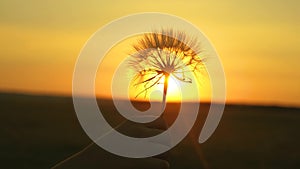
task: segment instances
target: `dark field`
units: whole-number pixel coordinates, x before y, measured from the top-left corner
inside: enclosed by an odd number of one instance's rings
[[[204,165],[206,168],[221,169],[300,169],[300,109],[290,108],[255,106],[227,105],[222,119],[216,131],[208,141],[200,145],[197,142],[198,135],[205,119],[209,104],[202,104],[197,122],[190,134],[177,146],[170,153],[170,164],[172,169],[180,168],[187,169],[200,168]],[[37,96],[10,94],[0,94],[0,157],[1,161],[0,168],[21,168],[38,169],[49,168],[55,164],[83,148],[91,142],[80,126],[77,119],[73,108],[72,99],[67,97],[57,97]],[[170,124],[176,117],[177,104],[168,105],[165,117]],[[101,109],[105,112],[114,112],[115,111],[110,101],[104,99],[100,104]],[[109,113],[106,116],[111,119],[112,125],[116,125],[121,119],[117,114]],[[136,103],[138,107],[143,107],[143,103]]]

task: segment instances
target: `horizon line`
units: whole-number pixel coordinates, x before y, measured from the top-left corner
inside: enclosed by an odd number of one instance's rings
[[[253,106],[272,107],[293,108],[295,108],[300,109],[300,105],[293,104],[271,103],[272,102],[266,103],[250,102],[246,102],[240,101],[242,102],[232,101],[227,101],[226,100],[225,105],[249,106]],[[73,97],[72,94],[60,93],[53,93],[41,92],[37,92],[17,91],[10,91],[0,90],[0,95],[6,94],[9,95],[17,95],[32,96],[51,97],[64,97],[71,98]],[[96,99],[111,100],[111,97],[103,96],[96,96]],[[199,101],[199,102],[205,104],[211,104],[211,101]],[[147,100],[137,99],[136,102],[147,102]],[[172,100],[167,102],[171,103],[180,103],[180,101],[176,101],[175,101]],[[190,103],[194,102],[198,102],[198,101],[195,101],[188,100],[183,102],[190,102]],[[125,100],[125,98],[117,98],[120,100]],[[88,98],[91,96],[79,96]],[[219,103],[217,102],[213,102],[217,104]],[[160,102],[158,101],[153,101],[156,102]]]

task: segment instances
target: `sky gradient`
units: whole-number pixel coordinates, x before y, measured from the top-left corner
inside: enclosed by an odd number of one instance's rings
[[[300,13],[299,9],[300,1],[296,0],[268,0],[252,1],[240,0],[218,1],[173,1],[169,0],[161,1],[140,1],[136,0],[120,1],[72,1],[68,0],[60,1],[38,1],[30,0],[26,1],[4,0],[0,2],[0,59],[0,90],[10,92],[20,92],[46,94],[57,94],[70,95],[72,87],[72,74],[79,52],[91,35],[102,26],[113,20],[123,16],[139,12],[161,12],[176,15],[191,22],[204,32],[215,47],[223,63],[227,82],[227,101],[237,103],[293,105],[300,106],[300,69],[299,65],[300,57]]]

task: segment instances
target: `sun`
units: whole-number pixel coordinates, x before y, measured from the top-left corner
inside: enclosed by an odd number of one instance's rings
[[[168,82],[168,89],[167,100],[172,102],[176,101],[180,101],[181,99],[181,94],[180,89],[181,85],[180,82],[179,82],[171,75]],[[163,84],[156,87],[163,88]],[[165,79],[162,79],[162,84],[164,80]]]
[[[181,85],[177,82],[176,81],[172,75],[169,79],[169,83],[168,86],[169,84],[168,88],[168,92],[170,92],[170,94],[173,93],[179,92],[179,85]]]

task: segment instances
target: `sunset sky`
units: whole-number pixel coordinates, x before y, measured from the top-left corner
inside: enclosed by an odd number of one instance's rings
[[[102,26],[117,18],[127,15],[140,12],[160,12],[172,14],[188,20],[205,33],[216,49],[222,61],[225,70],[227,85],[227,101],[231,103],[273,104],[300,106],[300,17],[300,0],[263,0],[251,1],[247,0],[209,1],[194,0],[188,1],[165,0],[161,1],[156,0],[148,1],[132,0],[88,1],[72,1],[68,0],[58,1],[39,1],[29,0],[25,1],[3,0],[0,3],[0,58],[0,91],[60,95],[71,95],[73,70],[80,51],[90,36]],[[108,65],[108,72],[113,71]]]

